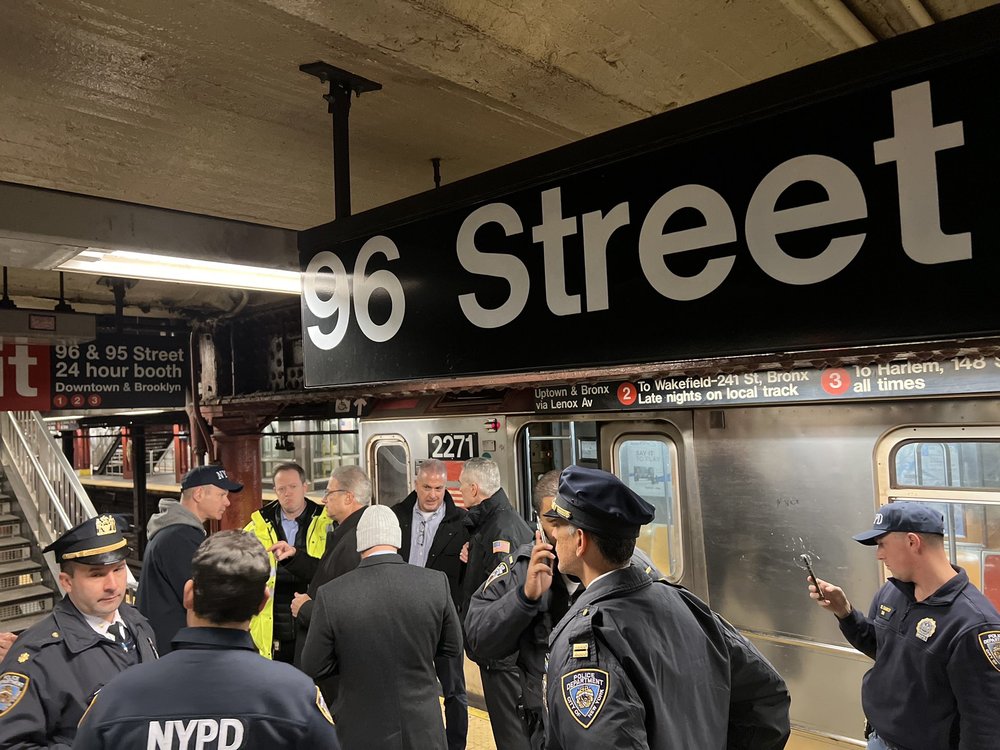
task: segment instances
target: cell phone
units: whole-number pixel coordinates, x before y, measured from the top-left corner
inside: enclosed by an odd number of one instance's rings
[[[542,542],[546,542],[546,540],[541,529],[539,517],[536,510],[534,513],[534,518],[536,527],[534,540],[536,544]],[[544,563],[550,567],[552,562],[550,558],[545,558]]]
[[[811,559],[808,554],[802,553],[800,557],[817,590],[820,599],[825,601],[825,597],[820,587],[811,565]]]

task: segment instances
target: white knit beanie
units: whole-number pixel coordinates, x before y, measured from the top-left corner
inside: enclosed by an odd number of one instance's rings
[[[364,511],[356,529],[357,545],[357,552],[363,552],[377,545],[390,545],[398,549],[401,547],[401,532],[398,520],[395,514],[389,507],[382,505],[372,505]]]

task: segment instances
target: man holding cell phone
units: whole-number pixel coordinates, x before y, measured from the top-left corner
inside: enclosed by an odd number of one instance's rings
[[[867,617],[854,608],[841,588],[810,575],[810,597],[837,616],[842,633],[853,646],[876,662],[863,679],[862,704],[869,723],[868,750],[917,750],[923,748],[966,750],[1000,749],[1000,613],[969,580],[965,571],[951,564],[944,542],[944,518],[937,510],[916,502],[896,502],[880,507],[871,529],[852,537],[862,544],[878,547],[876,556],[893,574],[873,599]]]

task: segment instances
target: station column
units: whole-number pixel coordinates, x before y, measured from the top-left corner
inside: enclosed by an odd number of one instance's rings
[[[245,488],[239,493],[230,493],[230,505],[221,522],[221,529],[241,529],[249,522],[251,514],[262,506],[262,479],[260,442],[261,431],[275,416],[271,405],[240,404],[206,407],[201,409],[213,428],[213,438],[217,448],[217,457],[232,479],[243,484]]]

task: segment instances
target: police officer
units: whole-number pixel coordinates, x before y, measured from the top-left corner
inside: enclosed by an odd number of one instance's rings
[[[838,617],[841,631],[852,645],[875,661],[863,679],[862,704],[871,729],[867,746],[872,750],[929,748],[979,750],[1000,748],[1000,613],[970,581],[965,571],[951,564],[944,543],[944,516],[936,510],[919,503],[895,502],[881,507],[871,529],[853,536],[858,543],[878,547],[876,556],[893,574],[874,597],[867,617],[852,607],[843,590],[821,579],[809,586],[811,597]]]
[[[542,687],[549,636],[553,627],[566,613],[571,604],[583,589],[580,581],[561,574],[550,577],[551,585],[544,591],[536,576],[527,582],[527,573],[535,550],[551,550],[551,535],[554,522],[544,516],[551,506],[557,492],[560,470],[553,470],[543,475],[534,489],[532,503],[541,525],[534,542],[523,545],[501,562],[471,600],[465,623],[466,636],[471,650],[483,658],[500,659],[516,653],[522,689],[523,717],[532,750],[544,748],[544,716]],[[639,557],[633,557],[634,562],[655,579],[660,577],[658,571]]]
[[[141,662],[152,662],[157,658],[153,630],[142,615],[124,602],[127,578],[126,559],[129,551],[114,516],[102,515],[77,525],[42,551],[54,552],[60,567],[59,582],[66,595],[49,614],[22,634],[0,665],[0,747],[30,747],[69,748],[73,743],[79,721],[95,692],[126,668]]]
[[[81,723],[73,750],[93,750],[97,748],[154,748],[161,750],[198,747],[202,750],[340,748],[331,718],[318,688],[294,666],[261,658],[249,632],[251,617],[259,612],[268,598],[267,583],[271,573],[268,554],[254,536],[238,531],[223,531],[209,537],[197,548],[192,563],[192,579],[185,584],[183,598],[189,627],[181,629],[174,638],[174,650],[156,663],[140,665],[107,685],[94,700]]]
[[[559,572],[579,578],[586,589],[551,634],[545,693],[547,701],[546,749],[553,750],[583,747],[654,750],[680,747],[705,749],[726,747],[730,697],[730,662],[727,640],[713,619],[699,617],[684,600],[681,590],[653,580],[642,570],[629,564],[641,526],[653,520],[653,507],[609,473],[573,465],[561,474],[557,498],[545,516],[553,520],[554,551],[538,550],[526,575],[550,582],[553,575],[545,560],[557,559]]]

